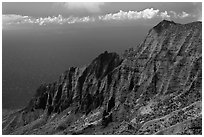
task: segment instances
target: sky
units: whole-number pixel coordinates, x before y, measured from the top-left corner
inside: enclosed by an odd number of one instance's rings
[[[58,79],[59,75],[72,66],[81,67],[90,63],[93,59],[106,50],[110,52],[116,52],[120,54],[125,50],[132,47],[135,47],[142,42],[147,34],[148,30],[164,19],[173,21],[179,23],[187,23],[197,21],[202,21],[202,3],[166,3],[156,2],[152,3],[124,2],[114,2],[110,3],[98,2],[85,2],[87,3],[79,2],[75,3],[71,2],[66,2],[54,3],[50,2],[26,3],[3,2],[2,7],[2,90],[3,108],[18,108],[26,105],[33,95],[38,86],[42,83],[52,82]]]
[[[124,21],[126,22],[135,21],[143,23],[154,19],[158,20],[161,19],[165,19],[178,21],[182,20],[189,21],[201,20],[201,11],[202,6],[201,3],[163,3],[159,2],[151,3],[131,2],[127,3],[121,2],[116,3],[116,2],[109,3],[99,2],[78,2],[76,3],[72,2],[50,3],[46,2],[38,3],[6,3],[4,2],[2,7],[3,29],[19,29],[27,27],[32,27],[35,25],[43,26],[47,25],[54,25],[52,27],[56,27],[60,25],[79,24],[81,25],[89,23],[93,23],[99,25],[103,23],[118,22]]]

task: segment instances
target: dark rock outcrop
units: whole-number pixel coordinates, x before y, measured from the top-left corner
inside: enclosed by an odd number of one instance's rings
[[[201,114],[202,71],[202,26],[201,22],[195,22],[187,24],[178,24],[174,22],[164,20],[150,30],[144,41],[138,46],[133,49],[128,50],[121,55],[105,52],[92,61],[89,65],[83,68],[78,68],[72,67],[60,76],[59,80],[53,83],[41,85],[27,107],[22,110],[9,115],[3,119],[3,133],[6,134],[201,134],[202,125],[200,121],[202,118]]]

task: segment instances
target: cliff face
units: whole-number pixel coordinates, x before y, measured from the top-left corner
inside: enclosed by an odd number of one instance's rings
[[[201,104],[202,84],[202,26],[201,22],[195,22],[187,24],[179,24],[164,20],[150,30],[142,43],[134,49],[130,49],[126,51],[121,55],[105,52],[92,61],[89,65],[83,68],[78,68],[72,67],[61,75],[58,81],[48,84],[41,85],[27,107],[3,118],[3,134],[202,134],[202,128]]]

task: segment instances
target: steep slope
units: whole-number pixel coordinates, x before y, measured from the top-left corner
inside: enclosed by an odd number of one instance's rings
[[[59,80],[53,83],[41,85],[27,107],[21,110],[9,115],[3,119],[3,134],[202,134],[202,128],[201,102],[202,86],[202,26],[201,22],[195,22],[187,24],[179,24],[169,21],[164,20],[149,31],[144,41],[134,49],[130,49],[126,51],[121,55],[105,52],[92,61],[89,65],[83,68],[78,68],[72,67],[60,76]]]

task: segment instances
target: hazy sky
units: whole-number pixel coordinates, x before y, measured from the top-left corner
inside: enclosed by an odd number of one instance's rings
[[[123,22],[123,23],[127,22],[134,21],[134,23],[145,22],[150,22],[155,19],[159,20],[164,19],[179,21],[178,22],[182,20],[189,21],[201,20],[201,3],[163,3],[159,2],[151,3],[114,3],[116,2],[110,3],[104,3],[100,2],[92,3],[93,2],[81,3],[62,2],[60,3],[3,3],[3,11],[2,9],[3,17],[3,29],[9,29],[15,26],[19,28],[27,26],[31,27],[35,24],[42,26],[43,25],[48,25],[58,26],[63,24],[67,25],[61,27],[71,27],[70,24],[78,24],[82,25],[86,23],[94,23],[94,25],[100,25],[105,22],[105,23],[116,22]]]
[[[3,25],[2,32],[2,57],[3,91],[2,95],[4,108],[17,108],[25,105],[30,99],[39,85],[44,82],[51,82],[58,79],[59,75],[72,66],[82,66],[89,63],[102,52],[106,51],[122,53],[126,49],[137,46],[144,38],[150,28],[154,26],[164,19],[168,20],[172,20],[179,23],[186,23],[201,20],[202,3],[116,3],[3,3],[2,5],[2,21]]]

